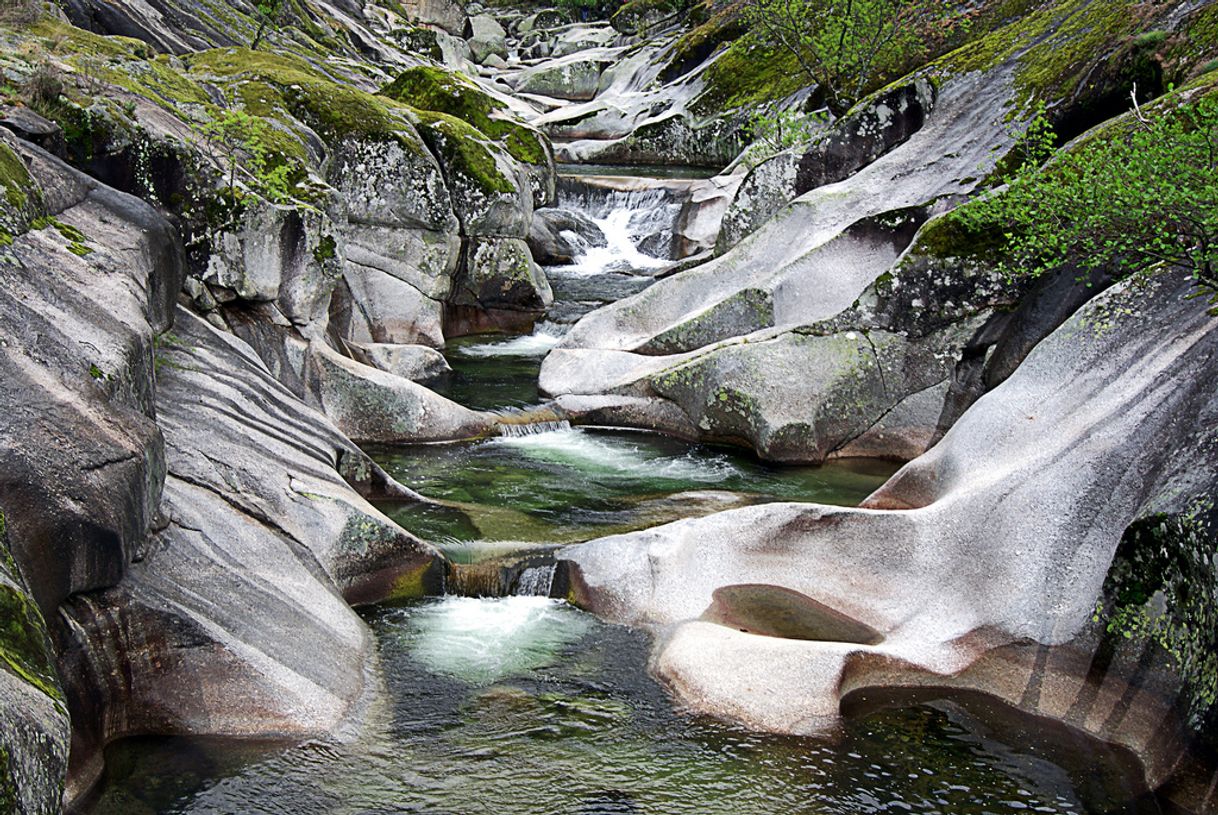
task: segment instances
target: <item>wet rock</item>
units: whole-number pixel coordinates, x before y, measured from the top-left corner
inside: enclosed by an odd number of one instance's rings
[[[586,215],[578,211],[557,209],[535,210],[528,237],[528,244],[536,262],[545,265],[556,265],[567,264],[591,247],[603,247],[607,245],[607,239],[599,226]]]
[[[703,620],[758,635],[798,640],[853,643],[874,646],[883,640],[882,634],[870,626],[853,619],[801,593],[780,587],[757,584],[724,585],[713,592],[711,604],[702,616]]]

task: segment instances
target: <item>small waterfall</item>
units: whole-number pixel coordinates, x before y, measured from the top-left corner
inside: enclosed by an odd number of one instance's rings
[[[556,566],[553,562],[545,565],[527,567],[519,574],[513,595],[550,597],[556,571]]]
[[[549,421],[521,424],[499,424],[500,436],[510,438],[521,438],[546,433],[572,430],[572,426],[565,420],[559,421]]]
[[[559,571],[551,552],[539,554],[533,550],[473,563],[450,563],[446,594],[477,598],[499,598],[513,596],[549,597],[557,584],[560,594],[566,591],[565,577],[559,580]]]
[[[674,236],[685,196],[667,187],[645,186],[624,189],[607,186],[576,177],[562,177],[559,184],[558,203],[559,208],[583,213],[593,220],[603,233],[607,245],[600,247],[587,246],[574,266],[590,273],[598,271],[660,268],[672,260]]]

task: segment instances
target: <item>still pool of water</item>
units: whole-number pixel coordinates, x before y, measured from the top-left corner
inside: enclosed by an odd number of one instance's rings
[[[803,500],[855,506],[897,469],[893,464],[868,460],[835,461],[820,467],[782,467],[765,465],[743,451],[692,444],[651,433],[583,428],[570,428],[517,437],[499,437],[476,442],[369,449],[370,454],[394,477],[428,497],[446,502],[448,506],[383,505],[383,509],[404,527],[427,539],[438,541],[518,541],[556,544],[579,541],[752,503],[779,500]]]
[[[1036,720],[996,715],[975,701],[904,699],[900,706],[865,702],[832,740],[769,737],[676,712],[661,688],[646,675],[647,637],[639,632],[605,623],[556,601],[526,596],[491,600],[445,598],[366,613],[377,638],[384,682],[383,701],[362,737],[352,742],[275,746],[207,740],[145,739],[117,743],[108,750],[108,776],[93,815],[128,815],[226,813],[381,815],[392,813],[539,815],[747,815],[861,813],[1081,813],[1113,811],[1141,792],[1127,756]]]

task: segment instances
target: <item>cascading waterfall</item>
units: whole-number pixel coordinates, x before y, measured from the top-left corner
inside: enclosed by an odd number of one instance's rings
[[[535,596],[546,597],[550,596],[557,568],[554,563],[544,565],[527,567],[520,574],[515,586],[514,595],[525,596]]]
[[[584,250],[569,266],[560,267],[564,272],[589,275],[607,272],[644,273],[668,266],[673,256],[673,238],[683,202],[671,190],[663,187],[641,187],[637,189],[618,189],[588,182],[577,178],[563,178],[559,185],[559,208],[584,214],[598,227],[604,238],[604,246],[595,245],[584,237],[570,231],[563,234]]]
[[[546,433],[568,431],[573,428],[567,420],[550,421],[521,424],[503,424],[499,426],[501,436],[509,438],[519,438]]]

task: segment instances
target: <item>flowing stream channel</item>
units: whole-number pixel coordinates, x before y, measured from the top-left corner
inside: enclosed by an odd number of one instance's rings
[[[449,596],[363,611],[378,644],[380,694],[359,732],[344,740],[289,745],[212,739],[130,738],[107,749],[107,775],[91,811],[97,815],[161,813],[343,813],[348,815],[509,813],[698,815],[874,812],[985,813],[1029,810],[1040,813],[1159,812],[1131,755],[1041,720],[1014,714],[980,696],[887,693],[848,696],[846,724],[830,739],[785,738],[754,733],[680,712],[647,672],[648,633],[608,624],[548,596],[552,569],[537,565],[517,570],[506,584],[500,568],[479,572],[478,565],[517,562],[564,544],[751,503],[788,499],[855,505],[894,472],[892,465],[842,461],[822,467],[769,467],[738,451],[684,443],[651,434],[553,424],[478,442],[375,449],[370,452],[398,479],[441,503],[434,508],[384,507],[401,525],[438,544],[457,565],[482,578],[457,582]],[[446,350],[453,372],[435,388],[479,410],[535,406],[539,362],[580,313],[648,286],[670,264],[662,237],[677,218],[673,202],[655,190],[609,191],[567,178],[559,205],[586,214],[605,238],[589,242],[571,265],[547,269],[557,296],[554,309],[531,336],[461,339]]]

